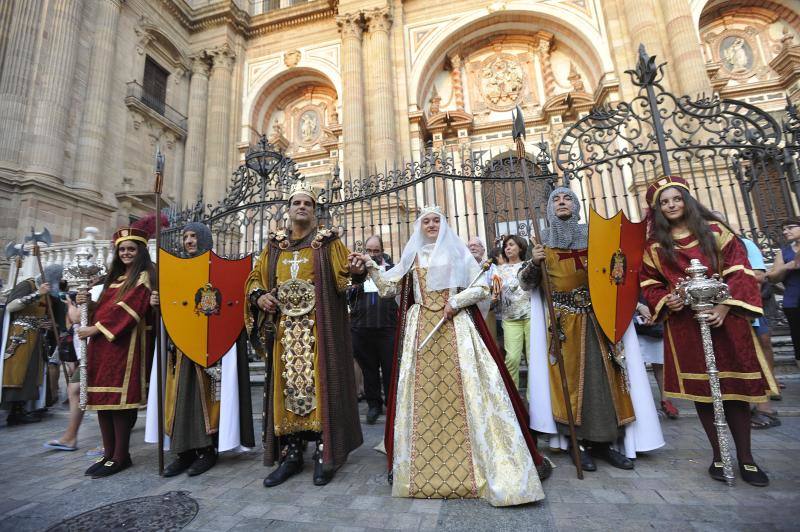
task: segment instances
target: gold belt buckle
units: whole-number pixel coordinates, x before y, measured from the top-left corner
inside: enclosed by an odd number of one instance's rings
[[[295,317],[304,315],[310,312],[315,306],[315,295],[314,286],[308,281],[297,279],[291,279],[281,284],[278,289],[277,297],[279,301],[279,308],[284,315]]]

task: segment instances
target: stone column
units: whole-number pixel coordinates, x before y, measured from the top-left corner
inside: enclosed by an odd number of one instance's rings
[[[368,30],[372,35],[372,54],[369,61],[372,68],[372,74],[373,81],[369,101],[372,106],[371,115],[374,119],[370,141],[372,145],[369,151],[374,159],[373,163],[378,167],[379,171],[386,166],[393,169],[396,157],[395,114],[395,100],[393,96],[393,73],[389,35],[389,31],[392,23],[392,15],[389,6],[372,10],[366,14],[366,21]]]
[[[702,52],[701,45],[695,32],[690,7],[687,0],[664,0],[665,12],[668,18],[666,24],[673,60],[671,66],[675,73],[674,77],[682,94],[687,94],[695,98],[700,92],[710,96],[712,92],[710,81],[706,72],[705,62]]]
[[[555,87],[555,79],[551,63],[551,50],[554,36],[546,32],[537,32],[538,42],[537,52],[539,56],[540,61],[545,92],[545,98],[549,98],[554,95]]]
[[[64,147],[71,96],[71,90],[77,54],[77,48],[82,4],[73,0],[56,0],[50,4],[50,12],[47,17],[48,31],[41,57],[32,116],[25,136],[23,160],[27,171],[49,176],[58,182],[63,182],[62,168],[64,156]]]
[[[340,15],[336,19],[342,39],[342,68],[343,88],[342,101],[343,113],[344,177],[364,175],[366,159],[365,152],[363,70],[362,65],[362,34],[363,30],[360,13]]]
[[[184,171],[181,201],[183,205],[195,203],[203,185],[203,175],[205,160],[205,152],[209,74],[209,68],[206,58],[202,56],[193,56],[192,61],[192,69],[189,93],[187,135],[185,148]]]
[[[228,156],[230,148],[229,137],[231,75],[235,56],[230,47],[226,44],[209,52],[212,62],[210,80],[208,85],[206,139],[203,187],[204,202],[209,203],[214,203],[223,198],[229,177]]]
[[[464,101],[464,97],[462,77],[461,69],[462,65],[462,58],[457,54],[450,57],[450,61],[452,69],[451,72],[451,78],[455,100],[457,110],[461,111],[465,111]]]
[[[0,160],[18,164],[24,131],[29,89],[33,74],[34,55],[36,50],[37,29],[42,6],[37,2],[25,1],[16,1],[10,11],[11,23],[5,46],[5,54],[0,72]]]
[[[623,9],[627,24],[630,44],[637,51],[640,44],[644,44],[648,54],[656,57],[656,62],[661,63],[667,60],[659,35],[659,27],[657,19],[660,11],[653,0],[623,0]],[[668,69],[666,69],[665,78],[672,79]],[[625,67],[629,69],[635,68],[635,64]],[[638,59],[638,55],[634,54],[634,60]],[[665,82],[665,87],[670,88],[669,84]]]
[[[121,0],[99,0],[92,5],[96,16],[95,33],[91,41],[92,49],[88,73],[88,80],[82,124],[78,141],[73,186],[96,192],[100,191],[103,155],[107,125],[109,103],[113,73],[113,64]]]

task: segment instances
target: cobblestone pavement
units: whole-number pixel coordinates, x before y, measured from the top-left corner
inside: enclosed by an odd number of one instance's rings
[[[392,498],[384,471],[386,458],[372,449],[381,440],[384,424],[363,425],[365,441],[327,487],[312,486],[310,466],[282,486],[266,490],[261,481],[270,471],[262,466],[260,451],[223,455],[215,468],[200,477],[159,478],[154,447],[143,444],[143,412],[132,436],[133,467],[113,477],[93,481],[82,474],[91,461],[84,452],[99,443],[99,431],[94,414],[85,419],[76,452],[47,451],[42,442],[59,435],[68,420],[64,407],[55,408],[42,423],[20,427],[0,426],[0,530],[43,530],[63,519],[115,501],[185,489],[201,508],[186,530],[366,530],[389,529],[454,530],[570,530],[581,529],[622,530],[796,530],[800,493],[800,415],[800,375],[788,376],[784,401],[773,403],[782,414],[783,426],[753,433],[754,455],[772,479],[769,488],[754,488],[740,481],[732,489],[709,478],[706,471],[710,461],[709,445],[689,404],[678,403],[684,415],[678,421],[662,421],[667,447],[637,459],[635,471],[620,471],[600,462],[597,471],[578,481],[566,454],[550,454],[557,467],[545,484],[546,500],[539,504],[513,508],[494,508],[479,500],[416,500]],[[254,405],[260,405],[260,387],[254,390]]]

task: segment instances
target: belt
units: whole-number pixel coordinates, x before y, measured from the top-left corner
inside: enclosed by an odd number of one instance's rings
[[[581,314],[588,313],[591,309],[591,301],[588,288],[584,286],[568,291],[552,291],[552,297],[555,308],[566,312]]]

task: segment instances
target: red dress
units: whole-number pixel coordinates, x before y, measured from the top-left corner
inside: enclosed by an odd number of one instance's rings
[[[750,266],[744,245],[725,227],[710,223],[719,251],[719,275],[729,288],[731,297],[724,303],[731,307],[721,327],[711,329],[716,361],[724,400],[737,400],[753,402],[766,402],[769,393],[778,393],[777,387],[752,327],[751,320],[763,314],[759,284]],[[658,243],[651,239],[647,242],[640,279],[643,296],[656,319],[665,323],[664,346],[664,389],[667,396],[702,402],[712,402],[698,322],[689,306],[676,313],[669,310],[664,303],[680,279],[687,277],[685,271],[692,259],[699,259],[708,269],[707,276],[714,272],[695,237],[688,233],[680,238],[675,238],[675,263],[670,261]]]
[[[102,333],[92,337],[88,344],[87,363],[87,389],[88,395],[87,408],[91,410],[112,410],[137,408],[147,400],[146,385],[147,368],[149,360],[151,328],[149,322],[150,298],[151,290],[148,273],[143,272],[139,277],[135,286],[129,290],[117,301],[117,294],[125,279],[123,275],[103,291],[93,316],[94,324]]]

